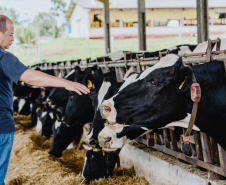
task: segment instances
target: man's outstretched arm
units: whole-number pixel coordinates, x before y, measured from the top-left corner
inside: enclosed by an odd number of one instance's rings
[[[30,85],[32,85],[42,87],[62,87],[70,91],[74,91],[78,93],[80,96],[82,92],[83,93],[86,94],[90,92],[88,88],[85,86],[79,83],[70,81],[64,79],[49,75],[45,73],[38,71],[30,69],[27,69],[21,76],[19,80],[20,81],[22,81]]]

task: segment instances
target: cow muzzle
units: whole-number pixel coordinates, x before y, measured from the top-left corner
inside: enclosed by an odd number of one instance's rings
[[[114,124],[116,121],[116,115],[117,113],[113,103],[106,101],[108,102],[103,102],[103,104],[98,107],[99,110],[101,115],[103,118],[108,120],[110,124]]]
[[[103,148],[111,148],[112,140],[112,138],[110,137],[106,137],[98,136],[99,145]]]
[[[102,106],[99,107],[100,113],[102,117],[102,118],[107,119],[109,115],[111,112],[111,107],[102,105]]]

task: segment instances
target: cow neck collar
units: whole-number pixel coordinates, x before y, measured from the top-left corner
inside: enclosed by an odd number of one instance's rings
[[[198,102],[200,101],[201,95],[201,89],[198,83],[197,82],[196,78],[192,69],[189,65],[188,67],[191,69],[192,73],[192,82],[190,90],[191,95],[191,99],[193,102],[192,110],[191,115],[189,122],[188,127],[184,135],[186,137],[188,137],[189,136],[191,132],[196,118],[198,107]]]

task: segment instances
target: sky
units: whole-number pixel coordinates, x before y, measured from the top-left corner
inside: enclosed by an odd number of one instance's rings
[[[20,20],[27,20],[31,22],[33,21],[35,16],[39,14],[39,12],[45,12],[49,13],[54,4],[50,1],[52,0],[0,0],[0,6],[3,7],[7,7],[8,9],[12,8],[13,9],[18,13],[20,14],[19,19]],[[64,19],[64,15],[59,15],[61,16],[57,19],[58,25],[61,25],[63,22],[65,18]],[[66,8],[67,9],[69,5],[71,0],[65,0],[63,1],[67,3]]]

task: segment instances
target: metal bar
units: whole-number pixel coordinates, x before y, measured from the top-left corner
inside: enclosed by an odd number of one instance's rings
[[[146,50],[146,29],[145,12],[145,0],[137,0],[138,6],[138,25],[139,45],[139,49],[142,50]]]
[[[198,43],[201,43],[205,41],[209,38],[209,21],[208,4],[208,0],[197,0],[197,21]]]
[[[106,53],[110,53],[111,52],[110,41],[110,23],[109,8],[109,0],[105,0],[104,3],[104,21],[105,37],[105,47]]]

